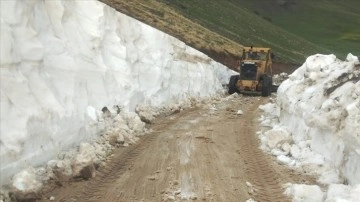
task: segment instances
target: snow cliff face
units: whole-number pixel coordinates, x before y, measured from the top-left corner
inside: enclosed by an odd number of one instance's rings
[[[222,84],[227,83],[230,72],[227,68],[213,61],[205,55],[193,49],[176,39],[122,14],[96,0],[80,1],[68,1],[64,0],[52,1],[34,0],[30,1],[14,0],[12,1],[1,1],[1,34],[0,38],[1,58],[1,101],[1,132],[0,161],[1,182],[6,183],[10,176],[30,165],[35,166],[46,162],[60,152],[76,145],[83,141],[89,141],[104,128],[98,122],[100,111],[105,106],[111,109],[115,105],[126,111],[133,111],[138,104],[147,104],[153,106],[160,106],[164,104],[189,97],[203,97],[213,95],[222,89]]]
[[[320,184],[325,185],[321,188],[316,185],[294,184],[286,184],[286,194],[292,197],[294,201],[358,201],[360,197],[360,80],[360,66],[359,59],[350,54],[344,62],[331,55],[324,55],[319,54],[308,57],[304,64],[300,67],[285,81],[279,86],[276,103],[269,103],[259,107],[265,112],[261,118],[262,125],[273,129],[258,133],[262,143],[262,148],[277,157],[278,162],[317,176]]]
[[[360,184],[360,85],[360,67],[358,58],[349,54],[346,61],[340,61],[333,55],[322,55],[318,54],[308,58],[304,64],[291,75],[288,80],[284,81],[279,88],[277,101],[280,108],[280,122],[288,127],[294,138],[295,142],[308,141],[311,149],[317,153],[320,154],[336,168],[338,169],[340,176],[344,178],[351,184]]]

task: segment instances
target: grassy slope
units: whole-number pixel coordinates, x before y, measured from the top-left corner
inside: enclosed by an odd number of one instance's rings
[[[355,0],[344,0],[340,2],[333,0],[320,0],[316,1],[308,0],[189,0],[134,0],[130,1],[116,0],[100,0],[124,13],[172,35],[182,40],[189,45],[204,52],[218,61],[232,68],[240,54],[242,45],[267,46],[272,48],[280,62],[293,63],[302,63],[307,56],[317,53],[335,53],[342,56],[349,52],[359,55],[359,3]],[[280,6],[283,1],[297,1],[289,6]],[[355,5],[348,6],[351,2]]]
[[[329,50],[336,55],[343,57],[350,52],[356,55],[360,55],[360,1],[354,0],[343,0],[339,1],[333,0],[319,0],[315,1],[311,0],[288,0],[289,5],[282,5],[278,2],[286,2],[284,1],[274,0],[270,1],[254,0],[250,1],[246,0],[238,0],[237,2],[247,7],[247,8],[260,16],[269,20],[270,19],[273,24],[283,28],[283,29],[307,40],[317,44]]]

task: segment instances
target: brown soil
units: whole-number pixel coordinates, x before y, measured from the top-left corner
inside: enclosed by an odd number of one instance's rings
[[[96,177],[88,181],[74,182],[58,188],[44,196],[43,201],[48,201],[50,196],[54,196],[56,201],[172,201],[180,201],[185,199],[197,201],[245,201],[251,198],[257,201],[290,201],[283,194],[283,184],[290,182],[295,183],[314,183],[313,179],[290,170],[283,166],[278,165],[271,156],[261,151],[258,147],[259,142],[255,132],[259,129],[258,122],[258,106],[268,100],[264,98],[254,97],[240,97],[223,101],[217,101],[212,105],[218,110],[211,110],[205,105],[183,111],[179,113],[158,119],[151,127],[154,132],[143,137],[137,144],[124,148],[120,148],[116,150],[112,159],[107,165],[99,170]],[[244,111],[243,115],[236,114],[239,109]],[[247,181],[253,186],[246,185]]]
[[[297,68],[301,66],[302,65],[296,64],[280,63],[273,63],[272,67],[273,71],[273,74],[279,74],[283,72],[290,74],[296,70]]]

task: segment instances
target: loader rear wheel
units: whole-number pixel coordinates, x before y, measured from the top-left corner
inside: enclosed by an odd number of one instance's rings
[[[271,95],[271,94],[272,78],[266,75],[263,75],[262,80],[262,90],[261,94],[263,97],[267,97]]]
[[[228,93],[231,94],[236,93],[234,92],[238,93],[239,92],[237,86],[236,87],[237,82],[239,79],[239,75],[233,75],[232,77],[231,75],[229,82],[229,86]]]

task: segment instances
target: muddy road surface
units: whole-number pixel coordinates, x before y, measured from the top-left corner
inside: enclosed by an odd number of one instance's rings
[[[95,201],[101,201],[105,202],[114,201],[203,201],[244,201],[251,199],[258,201],[291,201],[283,195],[283,184],[288,182],[297,183],[307,183],[308,178],[277,164],[271,156],[258,149],[259,141],[255,133],[261,129],[257,120],[259,117],[258,106],[267,102],[269,98],[239,96],[215,100],[208,104],[202,104],[197,107],[185,110],[175,114],[157,119],[151,126],[153,132],[143,137],[137,144],[115,150],[112,160],[98,171],[96,177],[88,181],[75,182],[56,189],[45,197],[55,196],[55,201]]]

